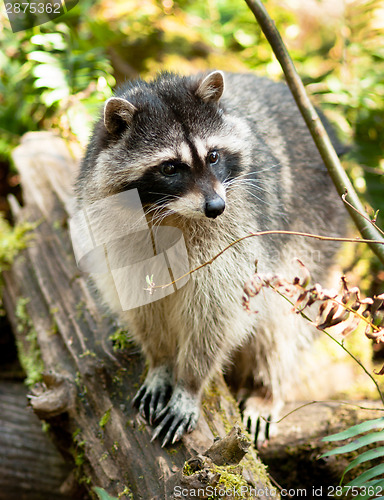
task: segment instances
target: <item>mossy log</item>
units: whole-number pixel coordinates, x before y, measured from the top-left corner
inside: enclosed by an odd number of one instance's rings
[[[101,487],[114,497],[141,499],[172,499],[174,487],[186,460],[210,448],[215,438],[224,436],[240,418],[239,412],[222,378],[218,377],[205,394],[202,414],[197,429],[176,445],[162,450],[158,442],[151,443],[151,429],[137,414],[130,403],[139,385],[145,367],[137,346],[129,346],[114,352],[111,338],[118,328],[113,319],[101,308],[84,275],[76,267],[68,232],[67,220],[73,206],[72,185],[79,165],[61,138],[47,132],[37,132],[24,135],[21,145],[14,152],[13,159],[20,174],[24,203],[22,208],[12,202],[16,222],[31,221],[36,223],[33,238],[28,247],[16,260],[11,269],[4,274],[5,287],[4,304],[17,337],[21,359],[28,372],[30,382],[39,382],[30,393],[30,403],[38,416],[50,424],[50,428],[66,457],[71,457],[76,467],[77,478],[94,497],[93,486]],[[272,489],[263,466],[251,448],[241,462],[247,483],[263,489]]]

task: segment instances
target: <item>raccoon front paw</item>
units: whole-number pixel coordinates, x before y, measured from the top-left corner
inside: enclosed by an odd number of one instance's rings
[[[278,430],[276,422],[279,418],[282,406],[282,402],[275,403],[257,396],[251,396],[240,404],[244,424],[251,436],[254,444],[257,449],[261,448],[272,437],[276,435]]]
[[[171,395],[172,389],[172,377],[167,367],[163,366],[150,370],[143,384],[135,396],[132,403],[134,407],[138,408],[140,415],[148,421],[152,425],[154,421],[158,418],[161,412],[165,407]]]
[[[200,399],[188,392],[183,387],[176,387],[167,405],[158,416],[157,420],[160,421],[155,430],[151,440],[152,441],[159,437],[162,438],[162,448],[168,444],[173,444],[181,438],[184,434],[192,431],[196,427],[200,413]]]

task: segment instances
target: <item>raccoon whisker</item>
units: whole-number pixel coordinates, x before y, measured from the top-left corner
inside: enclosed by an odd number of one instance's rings
[[[265,167],[262,169],[255,169],[254,171],[242,173],[243,174],[239,174],[234,178],[244,178],[248,176],[253,176],[263,172],[269,171],[281,165],[281,164],[279,161],[278,163]]]
[[[258,175],[259,172],[255,172],[251,173],[241,174],[233,178],[228,181],[226,180],[222,182],[228,185],[238,182],[241,182],[248,181],[260,183],[268,183],[268,180],[259,178]]]
[[[249,189],[252,188],[252,189],[264,192],[271,194],[271,192],[260,185],[259,184],[259,180],[243,179],[236,179],[238,180],[226,184],[226,187],[239,186],[244,186]]]
[[[160,226],[161,223],[166,217],[174,212],[168,208],[168,204],[163,204],[162,206],[158,206],[154,209],[151,210],[153,210],[153,214],[151,217],[151,219],[153,226]]]
[[[257,191],[263,192],[271,194],[271,190],[263,187],[250,181],[246,181],[239,183],[241,186],[245,186],[248,189],[254,189]]]
[[[172,194],[174,195],[167,194],[169,195],[164,195],[164,193],[148,191],[149,194],[163,195],[163,198],[162,198],[156,202],[157,204],[161,202],[163,200],[172,199],[177,197],[179,196]]]
[[[154,217],[163,210],[166,209],[170,201],[177,197],[167,195],[162,198],[156,202],[153,206],[149,208],[145,211],[145,215],[151,215],[152,212],[152,217]]]

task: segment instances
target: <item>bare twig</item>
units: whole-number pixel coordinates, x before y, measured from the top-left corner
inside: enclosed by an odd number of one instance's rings
[[[152,282],[153,276],[147,278],[147,283],[151,281],[150,287],[144,289],[152,294],[155,289],[162,289],[172,285],[202,268],[213,263],[216,259],[233,246],[244,240],[252,237],[269,235],[280,234],[299,236],[312,238],[324,241],[349,242],[358,243],[375,243],[384,247],[384,239],[380,240],[375,240],[355,238],[333,237],[301,232],[282,230],[268,230],[264,231],[254,232],[233,241],[208,261],[189,271],[178,278],[168,283],[161,285],[154,285]]]
[[[384,412],[384,408],[372,407],[363,406],[359,404],[348,401],[334,400],[313,400],[296,407],[287,413],[277,420],[269,420],[270,423],[274,423],[278,424],[287,418],[291,415],[304,408],[316,404],[331,404],[337,406],[349,406],[363,410]],[[262,417],[264,420],[267,420]]]
[[[363,238],[370,240],[368,244],[380,260],[384,264],[384,246],[377,243],[384,242],[384,238],[371,224],[367,224],[361,214],[365,214],[364,208],[341,164],[321,121],[307,95],[304,87],[278,31],[260,0],[245,0],[248,6],[256,18],[263,32],[271,46],[284,72],[289,87],[307,125],[338,192],[341,197],[347,188],[350,198],[350,203],[358,212],[347,206],[349,212]]]
[[[384,231],[379,227],[377,225],[375,220],[373,220],[368,216],[363,213],[361,213],[350,203],[346,199],[347,194],[348,196],[348,191],[344,191],[346,192],[342,195],[342,200],[343,200],[345,204],[358,213],[368,221],[374,227],[383,235],[384,235]]]

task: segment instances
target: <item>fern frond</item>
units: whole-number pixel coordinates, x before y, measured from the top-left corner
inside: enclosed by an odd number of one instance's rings
[[[377,428],[384,429],[384,417],[377,418],[379,419],[368,420],[361,423],[353,426],[342,432],[323,438],[323,441],[328,442],[339,441],[350,438],[362,433],[370,431]]]

